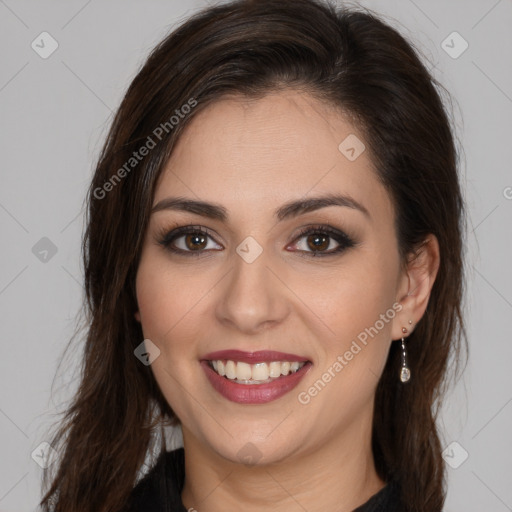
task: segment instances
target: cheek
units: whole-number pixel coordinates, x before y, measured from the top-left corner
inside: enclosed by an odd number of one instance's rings
[[[151,369],[160,389],[173,410],[182,421],[187,421],[190,415],[190,404],[187,398],[188,394],[183,392],[183,385],[194,396],[198,396],[199,391],[192,388],[197,384],[197,376],[192,371],[199,371],[195,341],[205,335],[199,331],[202,327],[200,307],[200,299],[208,290],[199,277],[182,272],[170,271],[168,262],[160,255],[149,251],[141,260],[137,274],[136,282],[137,298],[144,338],[149,339],[159,347],[160,354],[151,365]]]
[[[329,369],[338,375],[343,374],[343,378],[332,379],[334,383],[323,399],[349,389],[351,393],[352,406],[356,407],[359,400],[366,401],[372,394],[377,381],[384,368],[391,341],[391,330],[397,310],[395,303],[395,293],[398,274],[398,256],[393,254],[393,249],[379,251],[375,248],[366,247],[365,251],[359,253],[352,258],[344,260],[344,264],[329,274],[317,275],[314,280],[301,278],[301,283],[296,290],[297,294],[307,298],[308,305],[328,328],[327,334],[317,341],[319,360],[319,365],[313,381]],[[333,366],[338,361],[337,369],[343,368],[339,373]],[[343,357],[340,363],[339,356]]]
[[[206,284],[201,280],[182,272],[171,272],[169,263],[159,255],[155,255],[153,251],[148,251],[148,255],[143,255],[139,267],[136,280],[137,300],[143,329],[145,337],[163,342],[167,337],[173,337],[174,333],[184,326],[189,324],[186,320],[196,314],[194,310],[200,296],[207,292]]]
[[[335,337],[345,339],[356,336],[360,331],[374,324],[379,318],[381,314],[385,314],[394,303],[397,278],[396,262],[391,258],[385,259],[359,253],[350,259],[346,259],[338,268],[333,267],[331,271],[325,272],[316,272],[307,276],[297,274],[293,288],[298,297],[303,297],[306,303],[318,316]]]

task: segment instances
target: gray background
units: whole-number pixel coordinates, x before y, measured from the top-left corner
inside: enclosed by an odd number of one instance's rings
[[[54,380],[62,351],[72,333],[82,297],[80,254],[84,195],[102,141],[121,96],[151,48],[174,26],[205,2],[98,0],[61,2],[0,0],[0,39],[2,62],[0,69],[1,169],[0,208],[1,243],[0,260],[0,299],[2,352],[0,361],[0,512],[36,511],[42,470],[30,455],[47,439],[47,431],[76,387],[79,349],[72,350]],[[511,427],[512,413],[512,346],[508,321],[512,314],[511,230],[512,210],[511,136],[512,102],[512,2],[508,0],[449,1],[395,0],[384,3],[376,0],[360,2],[381,14],[419,47],[436,76],[454,96],[454,118],[464,155],[462,163],[463,185],[469,210],[467,308],[470,360],[464,377],[450,394],[441,419],[448,466],[449,492],[445,512],[512,511]],[[45,60],[30,47],[43,31],[50,33],[60,46]],[[445,52],[459,53],[465,43],[458,36],[446,38],[455,31],[470,45],[457,59]],[[45,39],[45,51],[50,48],[49,39]]]

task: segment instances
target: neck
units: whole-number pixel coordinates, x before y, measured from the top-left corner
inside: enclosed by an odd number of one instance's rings
[[[376,472],[371,447],[371,421],[368,428],[353,424],[340,435],[334,436],[328,443],[295,453],[281,462],[262,465],[248,466],[227,460],[198,442],[189,431],[183,428],[185,452],[185,481],[182,498],[185,509],[203,512],[224,512],[228,510],[241,510],[253,512],[269,509],[278,512],[293,510],[351,512],[365,502],[385,485]]]

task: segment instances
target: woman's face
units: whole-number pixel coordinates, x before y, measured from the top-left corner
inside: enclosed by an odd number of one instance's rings
[[[306,94],[289,90],[251,101],[241,98],[223,99],[204,110],[186,127],[156,188],[154,206],[137,275],[138,320],[142,323],[143,332],[161,351],[151,367],[163,394],[182,423],[185,440],[232,461],[275,462],[330,446],[350,450],[349,440],[368,438],[370,432],[374,394],[392,340],[401,337],[401,327],[407,325],[398,303],[407,287],[400,265],[392,204],[389,194],[377,178],[360,133],[337,112]],[[172,198],[210,204],[186,208]],[[338,205],[311,201],[339,195]]]

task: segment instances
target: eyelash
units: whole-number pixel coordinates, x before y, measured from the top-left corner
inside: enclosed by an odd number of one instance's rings
[[[328,252],[322,251],[298,251],[302,257],[324,257],[333,256],[342,252],[356,245],[355,241],[345,233],[333,228],[329,226],[308,226],[302,229],[294,240],[294,242],[302,238],[307,235],[318,234],[327,236],[335,240],[339,245],[337,248]],[[171,231],[163,230],[158,236],[158,243],[163,246],[166,250],[179,255],[196,257],[204,255],[205,249],[194,251],[184,250],[172,247],[172,243],[181,236],[192,234],[201,234],[207,237],[213,238],[208,231],[201,226],[182,226]]]

